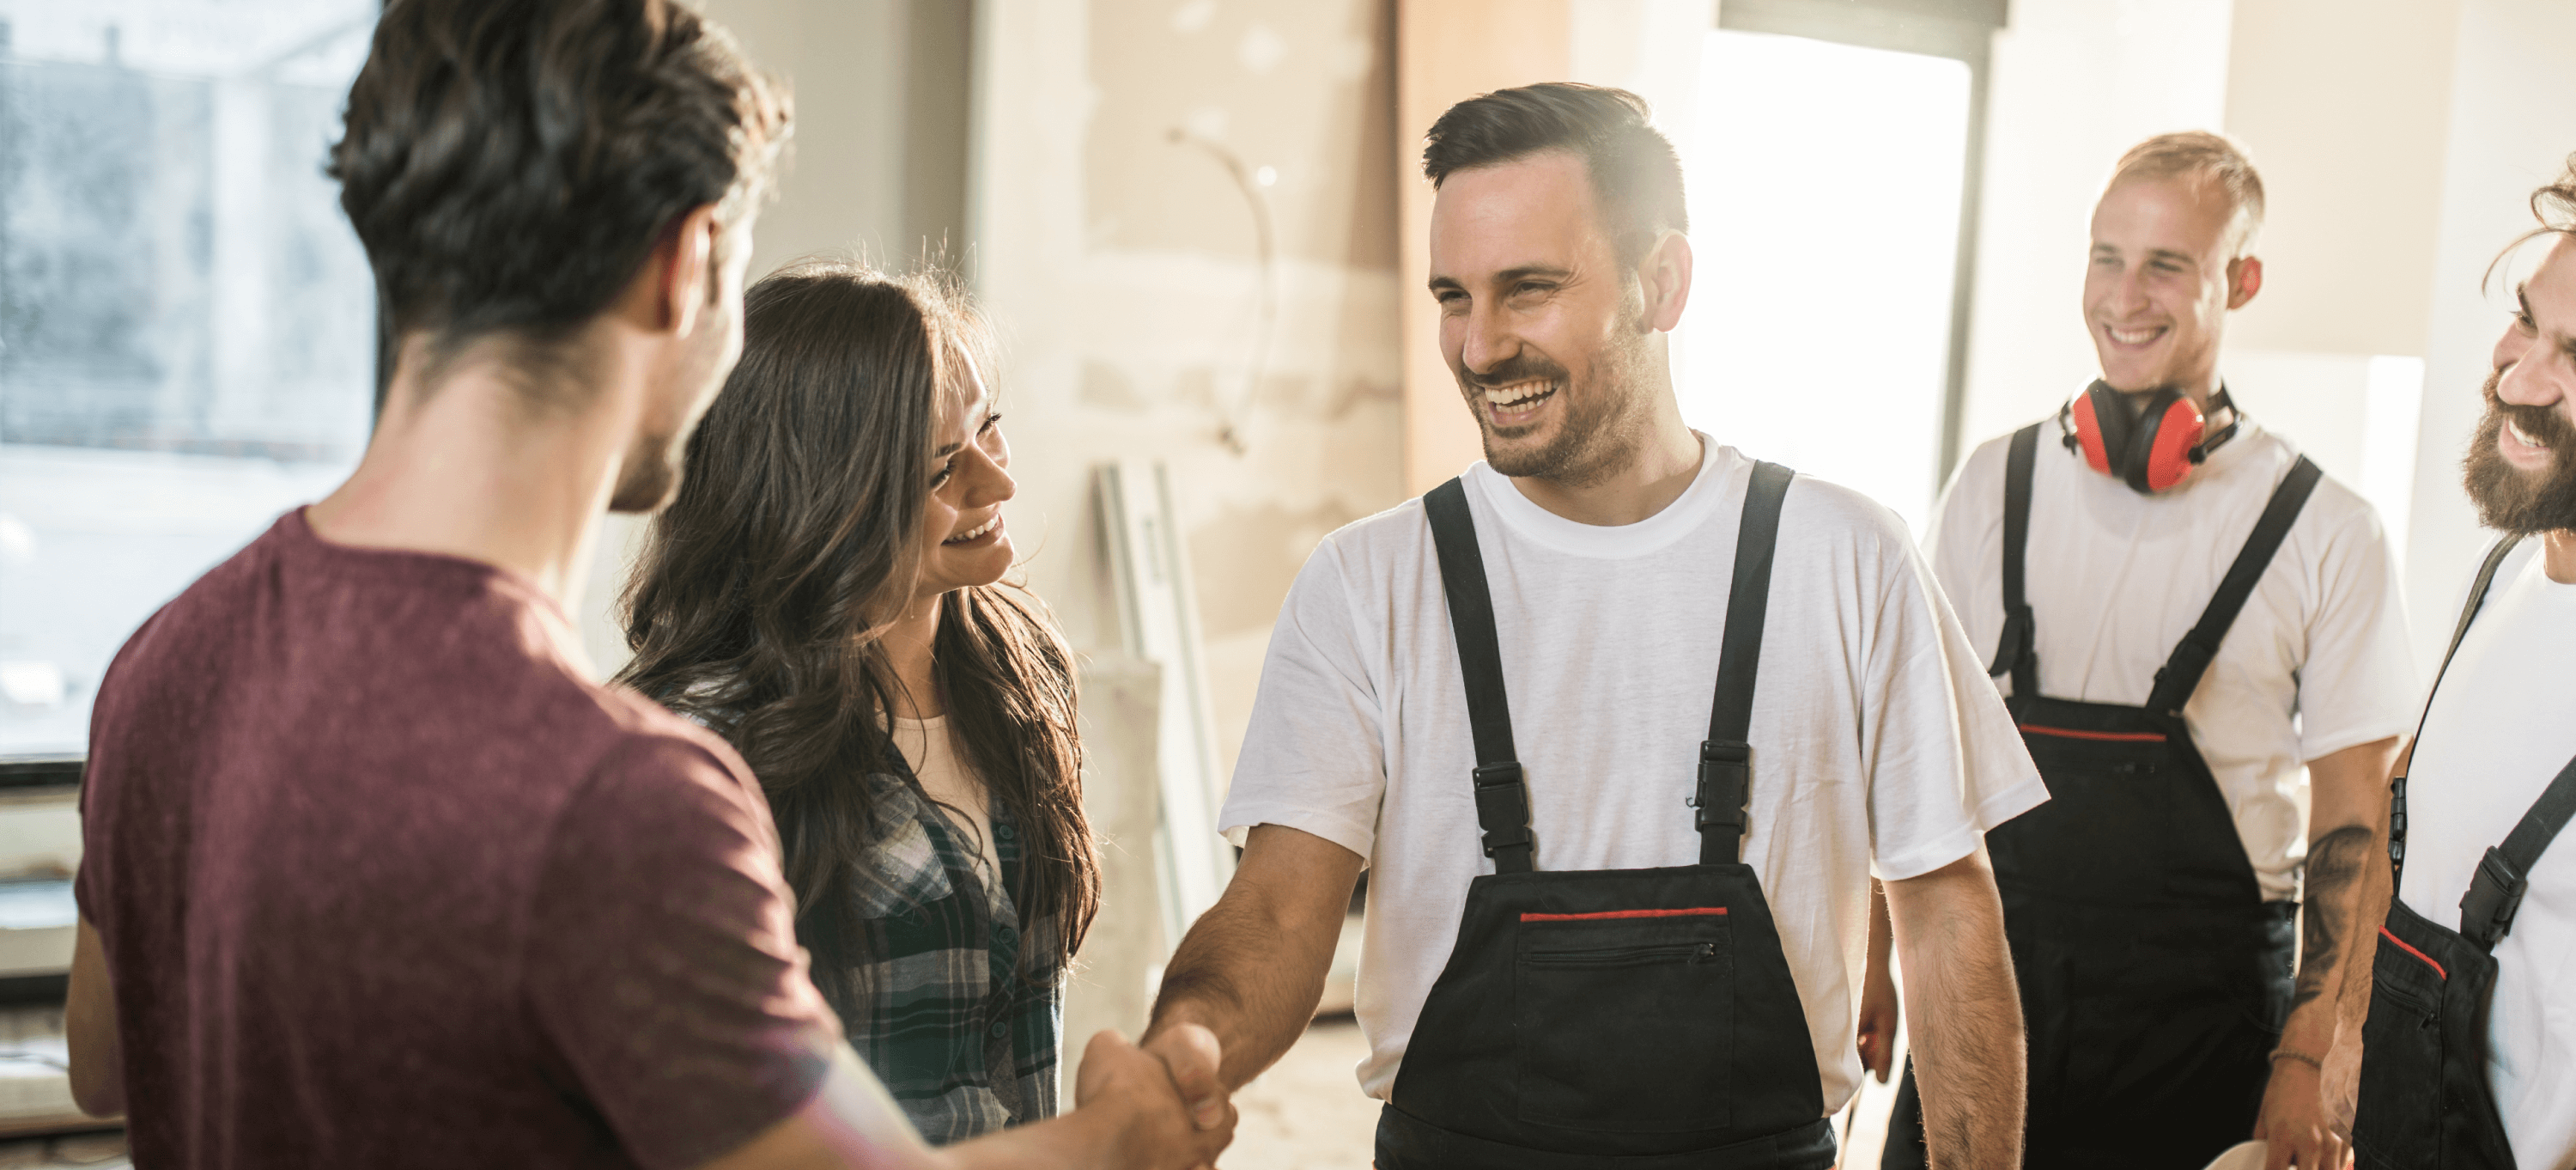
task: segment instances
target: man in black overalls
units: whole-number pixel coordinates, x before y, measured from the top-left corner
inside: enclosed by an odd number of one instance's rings
[[[2150,138],[2122,160],[2096,209],[2085,304],[2103,375],[2056,415],[1982,447],[1959,472],[1932,535],[1936,571],[2009,688],[2009,704],[2052,799],[1989,835],[2030,1039],[2029,1165],[2193,1170],[2249,1137],[2268,1139],[2272,1166],[2340,1167],[2343,1159],[2320,1079],[2335,1030],[2340,942],[2351,933],[2379,787],[2407,718],[2409,674],[2392,560],[2367,503],[2235,408],[2216,374],[2224,316],[2259,290],[2262,269],[2248,249],[2260,212],[2260,180],[2226,139],[2199,132]],[[1924,1165],[1910,1077],[1896,1104],[1883,1166]],[[2309,958],[2295,981],[2298,847],[2304,843]],[[2314,814],[2302,824],[2298,785],[2305,762]]]
[[[1927,1103],[1945,1166],[2016,1166],[2022,1043],[1981,832],[2038,801],[2045,789],[1898,521],[1857,494],[1750,459],[1683,425],[1662,346],[1688,298],[1690,258],[1678,163],[1632,94],[1544,84],[1461,102],[1431,129],[1425,171],[1437,188],[1429,252],[1443,351],[1483,434],[1487,459],[1420,499],[1335,532],[1315,552],[1283,607],[1221,824],[1246,850],[1230,887],[1174,954],[1147,1041],[1192,1096],[1243,1083],[1290,1046],[1310,1018],[1356,876],[1371,867],[1356,1015],[1371,1044],[1361,1086],[1384,1101],[1375,1149],[1381,1170],[1586,1167],[1823,1170],[1837,1155],[1829,1120],[1858,1084],[1853,1023],[1872,864],[1887,876],[1897,940],[1914,980]],[[1174,1023],[1203,1023],[1221,1040],[1218,1055],[1165,1039]]]
[[[2576,662],[2576,357],[2576,166],[2533,198],[2551,251],[2517,291],[2520,309],[2496,345],[2484,419],[2466,460],[2466,487],[2486,526],[2505,532],[2479,567],[2389,805],[2391,885],[2383,928],[2355,940],[2353,962],[2369,961],[2374,983],[2363,1038],[2354,1142],[2358,1163],[2369,1170],[2553,1170],[2576,1163],[2576,1085],[2564,1074],[2576,1060],[2576,1028],[2565,1009],[2576,988],[2567,965],[2576,948],[2576,848],[2560,837],[2576,809],[2576,720],[2568,714],[2569,667]]]

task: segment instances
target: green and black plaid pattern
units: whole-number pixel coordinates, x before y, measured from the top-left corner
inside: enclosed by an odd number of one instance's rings
[[[972,823],[932,802],[907,774],[867,775],[877,808],[878,845],[868,862],[846,875],[839,907],[817,909],[835,915],[837,930],[816,941],[814,978],[857,1051],[929,1142],[942,1145],[1052,1116],[1058,1111],[1063,976],[1053,960],[1052,921],[1023,926],[1010,893],[1019,878],[1020,837],[1004,808],[991,808],[998,883],[972,843]]]

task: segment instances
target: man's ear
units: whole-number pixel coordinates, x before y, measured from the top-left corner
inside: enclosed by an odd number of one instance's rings
[[[2263,265],[2258,257],[2248,255],[2230,261],[2228,267],[2229,289],[2227,308],[2234,311],[2252,300],[2261,289],[2263,281]]]
[[[1687,236],[1678,231],[1664,230],[1641,260],[1637,270],[1644,301],[1644,320],[1654,331],[1669,332],[1677,327],[1689,299],[1694,257]]]
[[[723,229],[712,203],[691,210],[678,220],[674,229],[657,245],[648,268],[655,276],[654,298],[658,328],[684,337],[692,331],[705,307],[714,302],[720,281],[719,244]]]

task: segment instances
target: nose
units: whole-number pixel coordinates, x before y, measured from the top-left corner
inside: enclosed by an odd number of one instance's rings
[[[2124,268],[2114,285],[2106,306],[2114,318],[2125,318],[2141,312],[2151,305],[2145,294],[2137,265]]]
[[[983,443],[970,443],[960,452],[959,477],[964,481],[965,493],[961,504],[969,509],[993,506],[1013,498],[1016,490],[1015,481],[1007,471],[1008,453],[997,432],[990,450]]]
[[[1458,354],[1459,363],[1470,373],[1480,375],[1516,355],[1519,348],[1517,337],[1511,333],[1498,307],[1487,301],[1473,307],[1459,320],[1462,333]]]

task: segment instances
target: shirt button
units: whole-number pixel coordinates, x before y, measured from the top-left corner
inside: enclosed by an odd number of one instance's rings
[[[1008,944],[1016,940],[1018,933],[1013,927],[1006,925],[995,928],[995,937],[998,942]]]
[[[994,826],[994,833],[997,838],[1006,840],[1013,838],[1015,834],[1013,826],[1007,823],[1003,823]]]
[[[996,1039],[1006,1038],[1009,1034],[1009,1025],[1004,1022],[996,1022],[990,1026],[989,1034]]]

